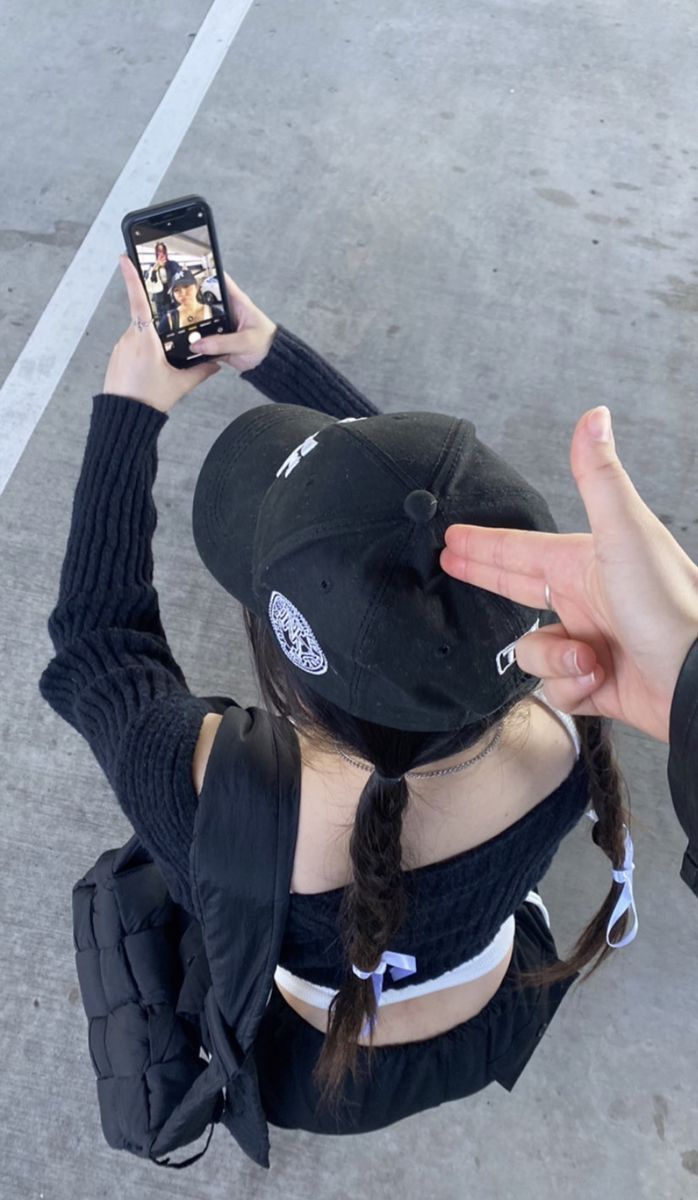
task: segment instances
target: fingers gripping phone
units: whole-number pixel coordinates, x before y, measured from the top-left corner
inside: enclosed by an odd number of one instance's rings
[[[177,368],[192,367],[202,358],[196,351],[196,342],[206,335],[235,332],[237,326],[230,310],[217,237],[210,207],[200,195],[188,195],[128,213],[122,220],[121,227],[129,257],[139,271],[153,316],[155,329],[161,339],[167,360]]]

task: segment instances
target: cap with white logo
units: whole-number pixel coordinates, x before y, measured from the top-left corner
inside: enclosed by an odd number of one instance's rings
[[[173,297],[175,288],[187,286],[192,284],[196,285],[196,279],[193,273],[187,269],[180,269],[172,278],[169,289],[169,292]]]
[[[519,669],[512,646],[523,634],[559,620],[553,612],[529,608],[451,577],[439,566],[445,531],[454,522],[557,533],[557,527],[543,497],[501,457],[477,439],[472,421],[432,412],[401,412],[342,419],[300,405],[272,403],[252,408],[233,420],[215,442],[202,465],[193,500],[193,533],[198,552],[209,571],[229,594],[269,622],[284,654],[315,692],[355,716],[402,730],[451,731],[479,720],[538,687],[539,680]]]

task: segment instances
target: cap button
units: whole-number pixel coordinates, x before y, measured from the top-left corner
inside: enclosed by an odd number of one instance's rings
[[[438,500],[433,494],[426,490],[414,490],[406,497],[403,507],[406,514],[414,523],[420,525],[427,524],[434,516],[438,508]]]

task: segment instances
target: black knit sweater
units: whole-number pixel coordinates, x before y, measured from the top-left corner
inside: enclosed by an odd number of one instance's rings
[[[157,436],[169,417],[138,400],[99,393],[94,398],[83,463],[74,498],[71,527],[61,574],[58,600],[49,618],[48,631],[56,653],[40,677],[39,692],[52,708],[87,740],[132,827],[160,867],[173,897],[192,912],[188,865],[197,801],[191,764],[205,714],[215,710],[208,701],[192,694],[166,640],[153,581],[152,538],[158,521],[152,493],[157,467]],[[380,411],[301,340],[279,325],[264,363],[240,376],[275,403],[301,404],[338,417],[374,415]]]

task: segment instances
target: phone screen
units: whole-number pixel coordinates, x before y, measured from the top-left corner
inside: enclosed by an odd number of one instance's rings
[[[132,262],[135,254],[149,300],[156,330],[162,341],[166,356],[173,365],[180,367],[192,365],[202,357],[196,352],[196,342],[204,336],[234,331],[235,326],[231,319],[219,257],[216,235],[209,207],[201,197],[186,197],[127,215],[121,225]]]

